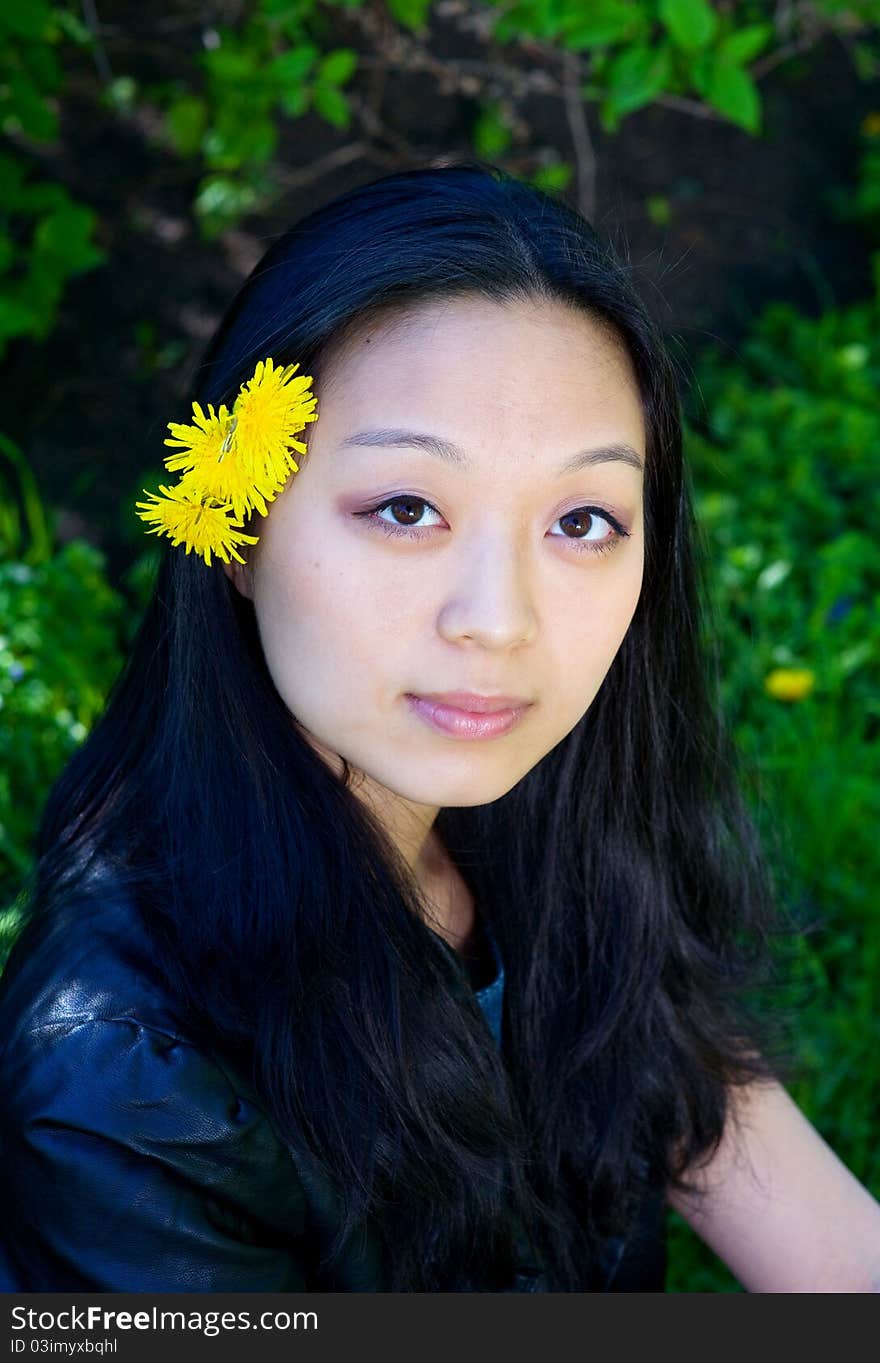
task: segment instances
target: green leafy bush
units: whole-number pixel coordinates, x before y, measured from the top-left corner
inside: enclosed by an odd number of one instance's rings
[[[880,1195],[880,1152],[875,1138],[880,1112],[880,920],[877,915],[880,854],[880,526],[880,288],[871,300],[812,319],[781,303],[768,307],[736,353],[706,353],[696,368],[687,447],[694,478],[698,513],[712,567],[717,609],[714,634],[721,664],[723,704],[755,779],[750,798],[766,839],[781,826],[789,864],[783,870],[793,907],[820,926],[801,940],[788,973],[799,997],[797,1044],[802,1073],[793,1094],[830,1144],[875,1195]],[[676,1216],[672,1219],[670,1289],[736,1291],[731,1277]]]
[[[4,960],[18,925],[16,901],[22,880],[32,865],[33,836],[50,784],[94,723],[121,662],[127,612],[125,601],[107,582],[102,553],[82,540],[56,547],[47,531],[45,514],[19,452],[5,439],[1,446],[14,475],[0,480],[0,755],[0,961]]]
[[[97,218],[91,209],[73,200],[60,184],[34,178],[26,158],[16,150],[0,151],[0,358],[10,338],[26,335],[42,340],[51,331],[67,279],[101,264],[105,257],[92,240]],[[54,98],[63,86],[63,75],[58,53],[65,38],[87,44],[89,36],[73,13],[40,0],[7,0],[0,8],[0,127],[7,137],[43,142],[55,140],[59,128]]]
[[[234,16],[209,9],[186,77],[136,90],[127,76],[118,77],[107,97],[125,113],[138,97],[152,101],[163,111],[166,141],[180,156],[199,159],[204,167],[194,207],[205,236],[215,236],[247,214],[265,210],[290,181],[276,155],[283,123],[313,113],[341,131],[355,127],[354,139],[399,142],[399,133],[384,121],[380,108],[365,97],[365,73],[395,68],[437,83],[426,97],[443,98],[451,89],[479,102],[470,137],[477,153],[548,189],[566,187],[575,170],[554,147],[538,146],[526,119],[524,94],[530,78],[541,82],[542,92],[595,104],[603,130],[614,133],[627,116],[660,101],[684,113],[720,118],[755,136],[762,132],[763,108],[758,79],[776,64],[816,46],[829,34],[843,34],[859,75],[867,79],[879,46],[876,17],[868,0],[815,0],[810,6],[780,10],[758,0],[723,6],[704,0],[488,0],[472,8],[471,22],[428,0],[385,0],[386,15],[358,0],[257,0]],[[452,18],[481,49],[481,58],[463,63],[436,41],[436,25]],[[356,47],[335,47],[346,10],[349,15]],[[556,74],[564,61],[575,75],[572,90]]]
[[[41,796],[74,748],[83,740],[97,714],[120,663],[119,642],[123,602],[106,582],[102,553],[83,541],[73,541],[61,547],[46,561],[34,566],[19,562],[0,563],[0,703],[4,719],[0,735],[0,871],[5,892],[30,863],[30,838]]]
[[[301,117],[311,110],[341,131],[349,127],[352,113],[343,87],[352,79],[358,64],[357,52],[347,47],[320,48],[320,40],[329,38],[327,17],[313,0],[293,4],[262,0],[235,27],[225,24],[211,29],[208,49],[193,54],[194,89],[188,82],[155,86],[149,92],[165,110],[166,132],[171,145],[182,157],[200,156],[207,170],[196,193],[195,210],[204,234],[211,238],[263,203],[272,190],[271,162],[277,148],[281,119]]]

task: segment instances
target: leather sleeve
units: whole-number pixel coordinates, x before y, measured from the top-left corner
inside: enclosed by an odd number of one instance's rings
[[[3,1207],[0,1285],[9,1291],[100,1290],[104,1291],[195,1292],[309,1290],[305,1200],[292,1156],[262,1112],[240,1095],[222,1068],[187,1042],[131,1018],[61,1018],[17,1037],[4,1059],[0,1199]]]

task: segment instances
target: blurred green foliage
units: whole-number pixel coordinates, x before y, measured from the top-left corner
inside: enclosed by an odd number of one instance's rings
[[[811,319],[782,303],[769,306],[733,355],[716,349],[701,356],[691,390],[687,452],[694,480],[698,518],[711,565],[715,604],[713,635],[721,668],[723,706],[747,765],[751,804],[768,846],[781,825],[787,852],[785,874],[790,902],[818,930],[802,938],[786,967],[798,1012],[798,1059],[803,1074],[792,1086],[793,1095],[830,1144],[876,1196],[880,1196],[880,1011],[880,918],[877,911],[880,880],[880,526],[880,256],[875,256],[876,294],[865,302]],[[677,1216],[671,1218],[670,1291],[738,1291],[732,1277]],[[784,701],[767,694],[767,678],[778,668],[806,669],[816,679],[800,700]]]
[[[17,892],[33,861],[32,842],[38,817],[52,781],[81,742],[99,714],[123,656],[125,601],[107,582],[103,554],[82,540],[56,545],[27,463],[15,444],[0,435],[0,907],[0,961],[4,961],[18,926]]]
[[[105,257],[92,241],[97,217],[91,209],[74,201],[61,185],[33,176],[29,159],[12,148],[0,152],[0,358],[11,338],[26,335],[42,340],[51,330],[67,279],[100,263]],[[48,143],[57,137],[58,121],[54,99],[64,82],[58,52],[65,39],[83,43],[89,35],[71,13],[38,0],[6,0],[0,8],[0,127],[8,137]]]
[[[774,64],[792,51],[804,51],[830,33],[844,34],[859,76],[870,80],[878,65],[877,16],[869,0],[814,0],[809,6],[776,9],[764,0],[744,0],[734,7],[697,0],[522,0],[485,0],[478,36],[485,48],[485,72],[459,88],[470,90],[478,105],[470,136],[477,154],[502,161],[528,138],[517,96],[497,92],[509,71],[498,59],[508,49],[526,56],[551,82],[562,58],[576,61],[576,97],[596,105],[603,130],[613,133],[626,117],[660,99],[697,114],[713,113],[755,135],[763,129],[757,62]],[[355,79],[363,67],[374,68],[386,59],[364,36],[363,51],[333,41],[339,18],[365,8],[362,0],[253,0],[236,11],[219,4],[205,6],[189,40],[195,41],[182,75],[141,85],[129,71],[106,76],[102,100],[123,118],[148,104],[160,113],[168,149],[201,167],[193,208],[205,237],[215,237],[248,214],[264,210],[285,187],[277,153],[283,123],[312,113],[342,132],[361,121],[368,135],[377,113],[366,110]],[[58,103],[64,92],[64,55],[73,46],[103,54],[100,37],[84,23],[80,5],[42,0],[9,0],[0,10],[0,127],[13,144],[0,158],[0,354],[6,337],[47,334],[68,276],[98,265],[104,257],[94,243],[95,217],[89,207],[73,202],[60,186],[32,180],[29,143],[50,142],[58,136]],[[435,14],[429,0],[384,0],[403,66],[456,76],[455,60],[444,63],[432,53],[429,26]],[[525,177],[547,189],[565,188],[575,168],[550,148],[542,148]],[[565,97],[564,82],[556,81],[557,95]]]
[[[147,92],[164,108],[168,136],[175,151],[183,157],[200,156],[207,170],[196,195],[195,209],[206,236],[214,236],[260,202],[272,184],[266,169],[278,147],[280,118],[298,118],[312,110],[336,128],[347,129],[352,117],[344,89],[356,70],[358,57],[351,48],[333,47],[323,52],[314,36],[328,37],[324,6],[308,2],[292,4],[261,0],[238,27],[219,26],[208,31],[208,49],[193,55],[194,85],[155,85]]]
[[[826,197],[833,214],[842,222],[858,222],[874,244],[880,244],[880,109],[874,109],[864,119],[860,130],[861,143],[856,183],[854,187],[835,185],[828,188]],[[875,61],[865,70],[870,72],[869,78],[880,76],[880,61]]]
[[[577,97],[596,105],[603,130],[613,133],[626,117],[660,99],[698,115],[715,114],[755,136],[763,130],[759,70],[816,45],[829,33],[844,36],[859,75],[868,80],[877,66],[877,16],[868,0],[815,0],[805,7],[777,8],[762,0],[743,0],[735,6],[711,4],[706,0],[517,0],[485,0],[474,32],[484,47],[484,73],[459,84],[479,105],[470,134],[475,152],[497,160],[528,143],[518,96],[496,92],[513,70],[501,65],[501,54],[523,55],[552,82],[562,57],[577,59]],[[174,153],[202,167],[192,207],[206,237],[214,237],[250,213],[263,212],[284,188],[284,175],[276,156],[283,124],[312,113],[342,132],[360,123],[369,136],[377,111],[366,111],[356,76],[383,64],[387,29],[371,51],[370,24],[365,24],[359,50],[335,42],[339,17],[369,8],[374,30],[378,15],[361,0],[253,0],[235,13],[222,5],[205,5],[185,75],[140,85],[130,72],[121,71],[105,82],[104,102],[125,117],[144,104],[160,111],[165,142]],[[97,44],[72,5],[16,0],[8,24],[14,37],[15,74],[32,73],[10,86],[14,120],[33,137],[53,137],[56,123],[48,95],[61,91],[62,73],[54,48],[63,36],[80,44]],[[430,27],[436,12],[429,0],[384,0],[399,65],[456,78],[456,61],[438,58],[432,48]],[[542,148],[526,177],[549,189],[566,187],[575,168],[550,148]],[[556,80],[556,94],[564,96],[563,82]]]
[[[601,122],[606,131],[615,131],[623,118],[650,103],[663,92],[695,95],[726,118],[754,134],[760,129],[761,99],[747,66],[772,42],[775,32],[772,22],[743,23],[742,10],[717,9],[704,0],[600,0],[587,6],[575,0],[555,4],[550,0],[524,0],[507,7],[492,30],[496,40],[516,42],[525,34],[558,44],[565,50],[590,53],[590,78],[583,88],[584,96],[598,102]]]
[[[626,117],[663,96],[679,100],[679,108],[711,111],[756,136],[762,129],[762,101],[752,66],[759,57],[787,51],[788,34],[778,32],[766,2],[713,7],[707,0],[592,0],[487,0],[482,30],[491,77],[477,78],[479,110],[470,133],[475,151],[486,159],[499,160],[512,148],[514,127],[520,119],[515,98],[494,96],[493,54],[507,48],[520,49],[552,71],[566,52],[578,59],[580,98],[596,104],[603,130],[613,133]],[[343,89],[357,73],[363,57],[350,47],[332,47],[334,9],[360,10],[363,0],[257,0],[238,24],[217,25],[208,31],[209,50],[193,55],[195,82],[142,91],[164,108],[169,142],[181,156],[201,158],[206,170],[194,204],[204,232],[210,237],[271,201],[280,119],[300,117],[311,110],[340,130],[349,128],[359,101]],[[846,31],[850,39],[865,31],[859,49],[867,62],[877,45],[870,6],[823,0],[799,18],[798,45],[816,45],[827,32]],[[433,10],[427,0],[385,0],[388,13],[406,35],[423,36]],[[573,174],[572,164],[552,154],[527,177],[548,190],[566,187]]]

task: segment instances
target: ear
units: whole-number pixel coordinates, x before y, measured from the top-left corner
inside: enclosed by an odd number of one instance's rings
[[[248,564],[243,565],[234,560],[222,564],[223,571],[243,597],[252,600],[254,595],[252,570]]]

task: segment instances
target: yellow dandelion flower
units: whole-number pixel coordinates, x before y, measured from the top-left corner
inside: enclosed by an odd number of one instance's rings
[[[266,498],[271,500],[280,489],[280,481],[268,477],[263,466],[257,466],[237,449],[234,438],[237,420],[223,404],[217,414],[209,403],[207,415],[195,401],[192,406],[196,425],[168,424],[174,438],[165,440],[165,445],[181,447],[180,451],[165,458],[165,466],[170,472],[185,471],[181,483],[196,497],[203,501],[230,503],[234,517],[242,519],[255,509],[266,515]]]
[[[765,692],[775,699],[790,702],[802,700],[812,692],[815,681],[814,672],[808,669],[796,669],[778,668],[773,670],[765,677],[764,684]]]
[[[285,479],[272,477],[263,463],[244,457],[234,442],[234,418],[224,448],[216,459],[206,459],[190,466],[179,483],[199,499],[229,503],[233,516],[240,520],[255,510],[267,515],[266,503],[273,501],[284,485]]]
[[[293,438],[307,424],[318,418],[314,409],[318,399],[308,391],[312,376],[296,375],[298,364],[277,367],[271,358],[257,363],[253,377],[244,384],[232,408],[236,426],[233,441],[240,458],[273,482],[283,481],[299,467],[290,452],[290,447],[304,454],[308,447]]]
[[[189,488],[182,483],[168,488],[160,484],[161,497],[154,493],[144,491],[152,501],[136,503],[138,516],[153,527],[146,532],[169,536],[174,545],[185,544],[187,555],[193,550],[203,557],[206,564],[210,567],[212,552],[226,564],[232,556],[240,563],[245,564],[235,545],[258,543],[258,537],[241,533],[241,521],[230,517],[230,504],[214,505],[204,502]]]
[[[195,425],[186,425],[178,423],[167,423],[173,437],[164,441],[165,445],[181,447],[183,452],[165,457],[165,467],[170,471],[192,468],[218,461],[221,457],[231,421],[231,415],[224,404],[216,414],[213,405],[209,404],[207,416],[197,401],[192,403]]]
[[[222,404],[217,412],[210,403],[206,411],[196,402],[192,403],[194,424],[167,423],[171,436],[163,442],[176,450],[163,461],[169,472],[179,471],[184,475],[174,488],[161,487],[162,496],[146,492],[151,501],[136,503],[137,514],[152,527],[147,533],[167,534],[175,545],[185,543],[187,554],[195,549],[210,567],[212,553],[228,564],[230,556],[244,563],[235,546],[258,543],[258,537],[242,533],[245,517],[254,512],[267,515],[267,503],[273,501],[299,467],[291,451],[306,453],[307,446],[293,437],[317,418],[316,397],[310,392],[311,376],[297,375],[298,363],[281,366],[268,357],[258,363],[252,377],[242,385],[231,412]]]

